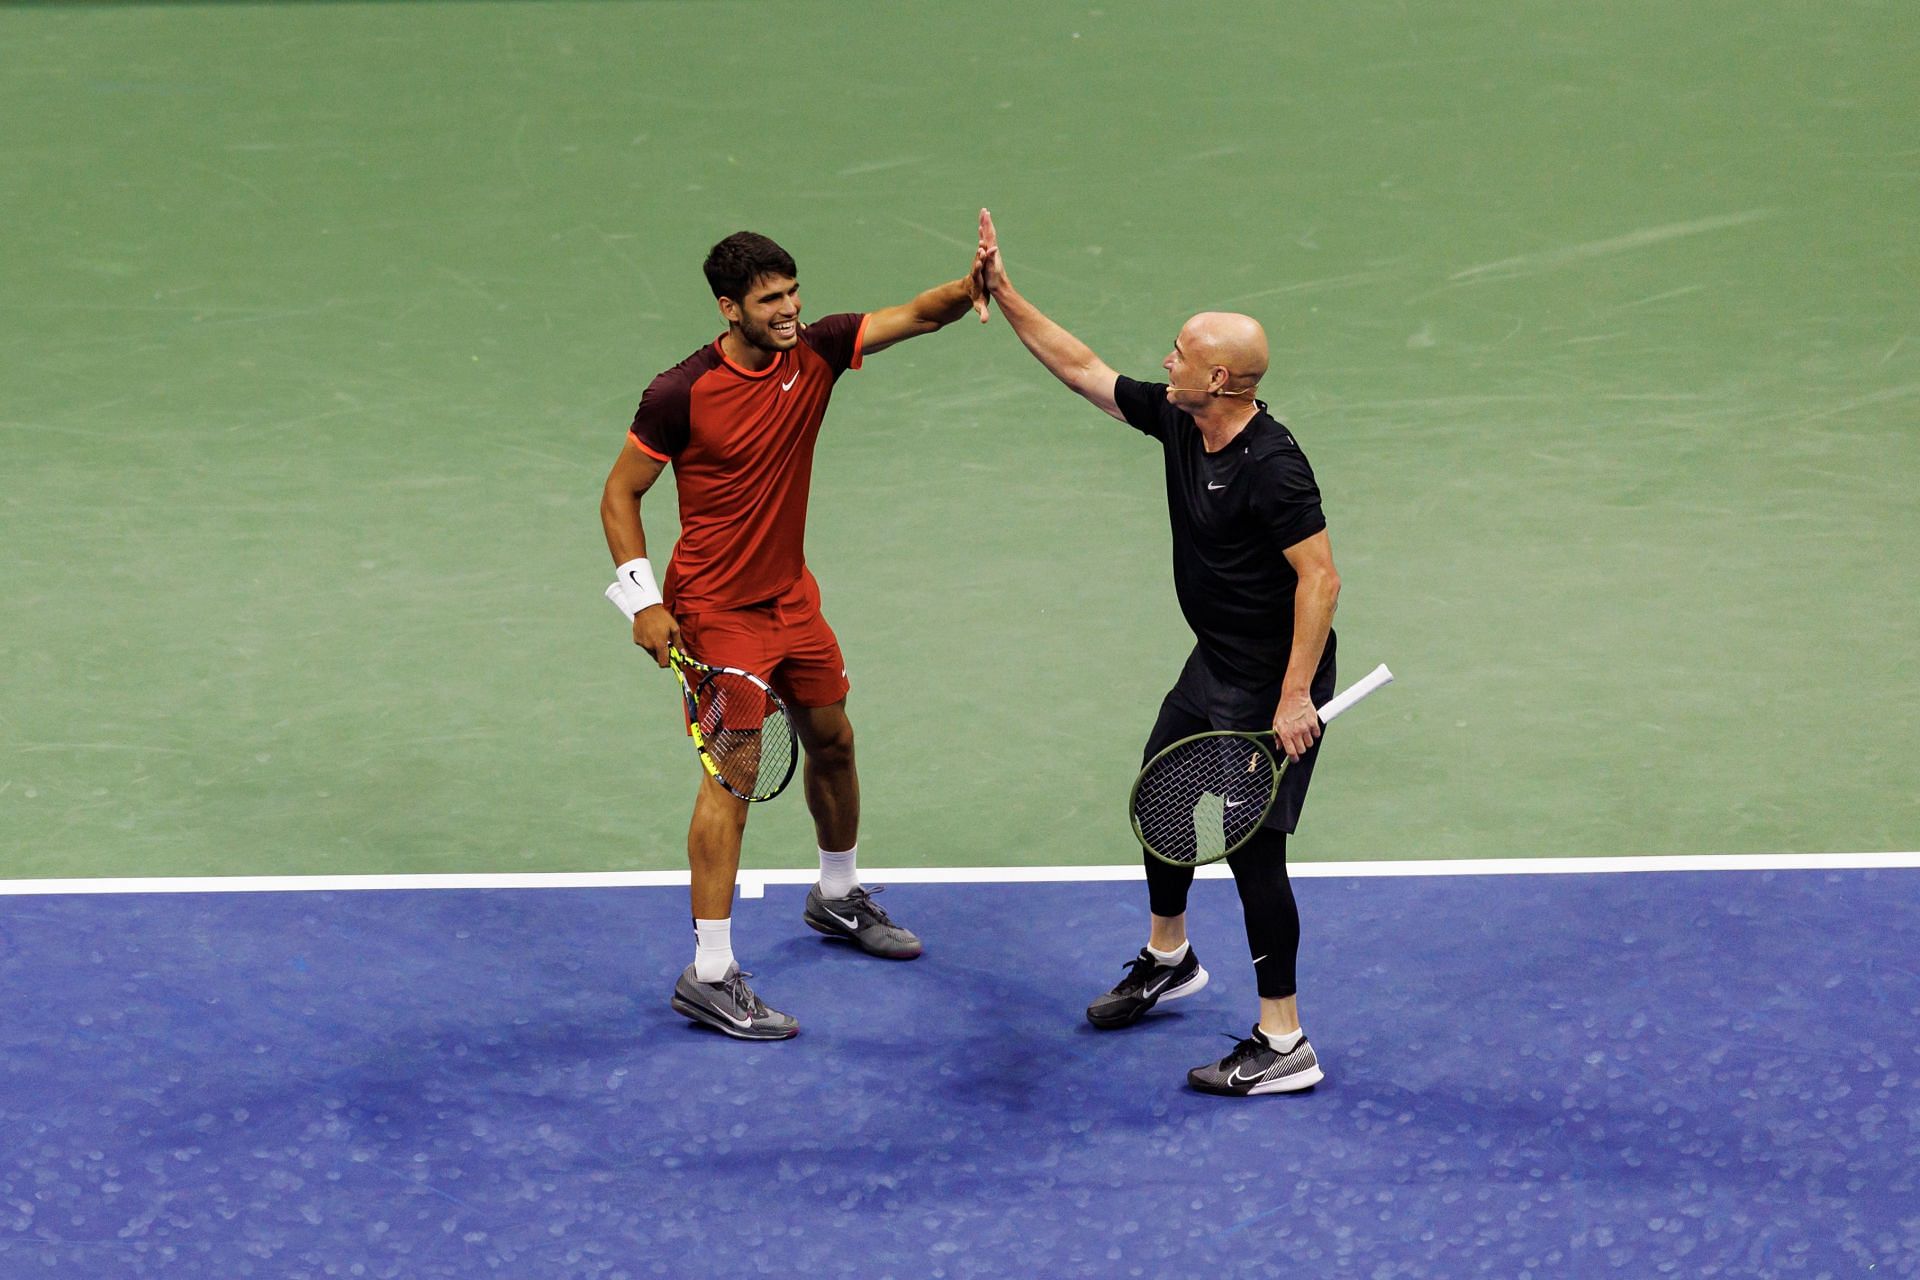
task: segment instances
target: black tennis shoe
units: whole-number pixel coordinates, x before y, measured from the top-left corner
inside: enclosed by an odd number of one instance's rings
[[[769,1008],[744,981],[749,975],[734,964],[720,981],[712,983],[699,982],[694,965],[689,965],[677,982],[671,1000],[672,1007],[686,1017],[736,1038],[755,1040],[791,1039],[799,1031],[797,1020],[789,1015]]]
[[[1274,1048],[1256,1026],[1248,1039],[1237,1040],[1234,1049],[1223,1059],[1191,1070],[1188,1074],[1188,1083],[1199,1091],[1226,1096],[1242,1096],[1299,1091],[1312,1088],[1324,1078],[1313,1048],[1303,1035],[1291,1050],[1282,1052]]]
[[[912,932],[894,923],[872,897],[880,888],[870,890],[856,886],[845,898],[823,898],[817,883],[807,893],[803,916],[806,924],[822,934],[851,941],[869,954],[891,959],[913,959],[922,954],[922,942]]]
[[[1098,1029],[1117,1029],[1131,1025],[1162,1000],[1173,1000],[1196,993],[1205,987],[1209,979],[1208,972],[1200,966],[1195,950],[1189,945],[1184,958],[1171,965],[1160,964],[1145,947],[1126,967],[1127,975],[1117,986],[1094,1001],[1087,1009],[1087,1019]]]

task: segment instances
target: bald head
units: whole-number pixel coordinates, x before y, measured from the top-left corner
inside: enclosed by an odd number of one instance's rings
[[[1203,369],[1222,366],[1230,373],[1225,391],[1243,393],[1250,392],[1266,374],[1269,356],[1267,338],[1261,325],[1250,316],[1238,313],[1207,312],[1194,315],[1181,330],[1180,342],[1192,361]]]

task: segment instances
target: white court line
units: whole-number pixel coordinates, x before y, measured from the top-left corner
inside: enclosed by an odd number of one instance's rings
[[[688,871],[597,872],[100,878],[0,880],[0,896],[402,890],[617,888],[687,886]],[[1408,860],[1290,863],[1290,875],[1300,878],[1643,873],[1647,872],[1896,869],[1920,867],[1920,852],[1875,852],[1871,853],[1699,855],[1545,858]],[[860,867],[862,879],[870,883],[1009,883],[1143,880],[1140,863],[1122,865],[893,868]],[[817,868],[742,870],[739,879],[741,897],[763,898],[766,884],[809,885],[818,878]],[[1227,878],[1230,873],[1223,862],[1197,868],[1199,878]]]

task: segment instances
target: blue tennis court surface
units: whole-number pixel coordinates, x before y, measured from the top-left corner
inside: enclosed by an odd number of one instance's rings
[[[0,901],[0,1275],[364,1277],[1049,1276],[1913,1276],[1920,1256],[1920,871],[1304,879],[1303,1013],[1330,1077],[1311,1094],[1240,1101],[1187,1093],[1184,1069],[1220,1054],[1252,1021],[1251,976],[1229,883],[1196,885],[1193,933],[1214,984],[1126,1033],[1094,1032],[1080,1013],[1141,941],[1144,889],[1132,883],[898,886],[881,900],[929,940],[925,959],[901,965],[855,955],[801,927],[802,889],[783,885],[738,905],[737,948],[765,996],[803,1021],[797,1041],[753,1046],[694,1029],[666,1006],[670,982],[691,952],[683,889],[63,896]]]

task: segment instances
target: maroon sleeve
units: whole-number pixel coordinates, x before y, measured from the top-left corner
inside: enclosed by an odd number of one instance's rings
[[[639,403],[630,428],[630,435],[644,451],[661,460],[669,460],[685,447],[690,435],[690,402],[692,385],[706,365],[697,354],[657,376],[646,389]]]
[[[827,362],[836,377],[849,369],[859,369],[861,361],[860,342],[867,316],[861,313],[841,313],[827,316],[806,326],[802,332],[802,340]]]

